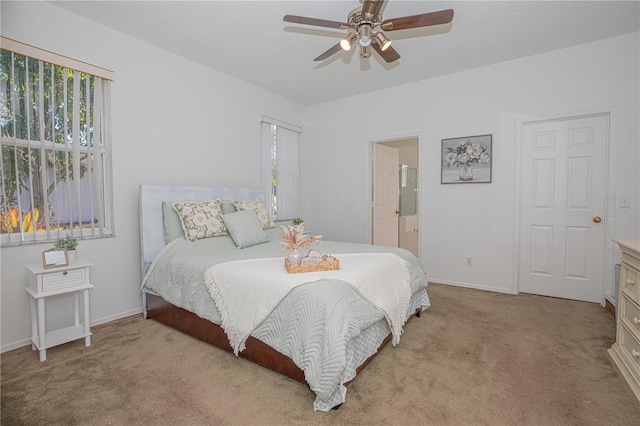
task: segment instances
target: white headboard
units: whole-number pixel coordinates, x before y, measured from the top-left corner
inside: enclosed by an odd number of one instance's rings
[[[163,201],[199,201],[219,198],[225,200],[245,200],[257,198],[263,198],[263,191],[257,188],[209,187],[185,186],[166,186],[140,185],[140,221],[141,243],[141,271],[143,277],[152,261],[165,245],[163,226],[163,212],[162,205]]]

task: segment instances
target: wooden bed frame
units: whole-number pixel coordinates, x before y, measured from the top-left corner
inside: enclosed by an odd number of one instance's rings
[[[234,352],[222,327],[191,312],[167,302],[159,296],[147,294],[147,317],[155,320],[203,341],[228,351]],[[306,384],[303,371],[288,357],[278,352],[258,339],[251,336],[246,340],[246,349],[237,355],[241,357],[247,359],[293,379]]]
[[[143,185],[140,189],[142,271],[144,275],[155,257],[165,245],[162,221],[162,201],[204,200],[218,198],[230,200],[252,199],[263,195],[259,189],[161,186],[149,186]],[[144,316],[150,318],[229,352],[234,352],[222,327],[191,312],[165,301],[162,297],[143,292]],[[246,349],[238,354],[239,356],[307,385],[303,371],[287,356],[277,351],[261,341],[251,336],[246,340]],[[392,338],[390,333],[375,352],[356,369],[356,375],[369,363]],[[421,316],[419,307],[412,316]]]
[[[146,318],[150,318],[196,338],[232,353],[233,351],[227,336],[221,326],[202,318],[191,312],[176,306],[155,295],[146,294],[147,304],[147,313]],[[303,371],[287,356],[277,351],[256,338],[249,336],[246,342],[246,349],[237,355],[285,376],[307,385]],[[378,347],[377,351],[356,368],[356,375],[360,373],[371,360],[391,341],[392,337],[390,333]],[[412,316],[420,317],[420,312],[418,308]]]

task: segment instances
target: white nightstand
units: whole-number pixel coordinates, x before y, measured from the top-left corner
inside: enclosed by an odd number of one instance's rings
[[[82,338],[85,338],[85,346],[91,346],[89,290],[94,287],[90,282],[90,269],[94,264],[80,259],[66,266],[46,269],[40,264],[26,265],[29,275],[29,286],[25,289],[30,296],[32,336],[32,350],[40,350],[40,361],[46,361],[46,349],[51,347]],[[46,328],[45,305],[46,297],[72,293],[74,297],[74,310],[75,320],[73,326],[47,332]],[[83,293],[83,324],[80,323],[80,293]]]

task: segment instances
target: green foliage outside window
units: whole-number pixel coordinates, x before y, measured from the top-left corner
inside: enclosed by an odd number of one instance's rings
[[[56,218],[51,205],[45,206],[45,193],[48,198],[61,183],[84,177],[93,160],[88,148],[92,147],[93,116],[94,76],[33,59],[4,50],[0,50],[0,134],[2,142],[0,184],[0,228],[2,233],[28,231],[25,226],[35,226],[36,230],[44,230],[47,220],[58,219],[57,224],[67,230],[73,226],[69,218]],[[79,100],[78,105],[74,105],[74,79],[78,79]],[[75,138],[81,147],[79,156],[71,152]],[[22,212],[18,212],[19,194],[29,194],[22,198]],[[29,214],[32,219],[28,225],[23,222]],[[74,138],[74,127],[80,130]],[[75,116],[80,118],[78,123],[73,122]],[[30,201],[25,206],[25,197]],[[74,108],[80,109],[74,115]]]

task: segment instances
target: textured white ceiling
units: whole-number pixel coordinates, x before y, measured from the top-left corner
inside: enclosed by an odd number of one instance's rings
[[[401,56],[399,61],[387,65],[374,51],[370,59],[360,59],[358,49],[340,52],[322,62],[313,62],[314,58],[335,44],[346,34],[346,30],[335,30],[287,23],[282,20],[285,13],[345,22],[350,11],[362,4],[357,0],[313,1],[308,0],[286,1],[51,1],[52,4],[222,72],[308,105],[316,104],[379,89],[510,60],[629,33],[640,30],[640,1],[413,1],[387,0],[382,10],[383,19],[426,13],[452,8],[455,13],[452,23],[435,27],[390,32],[386,33]]]

